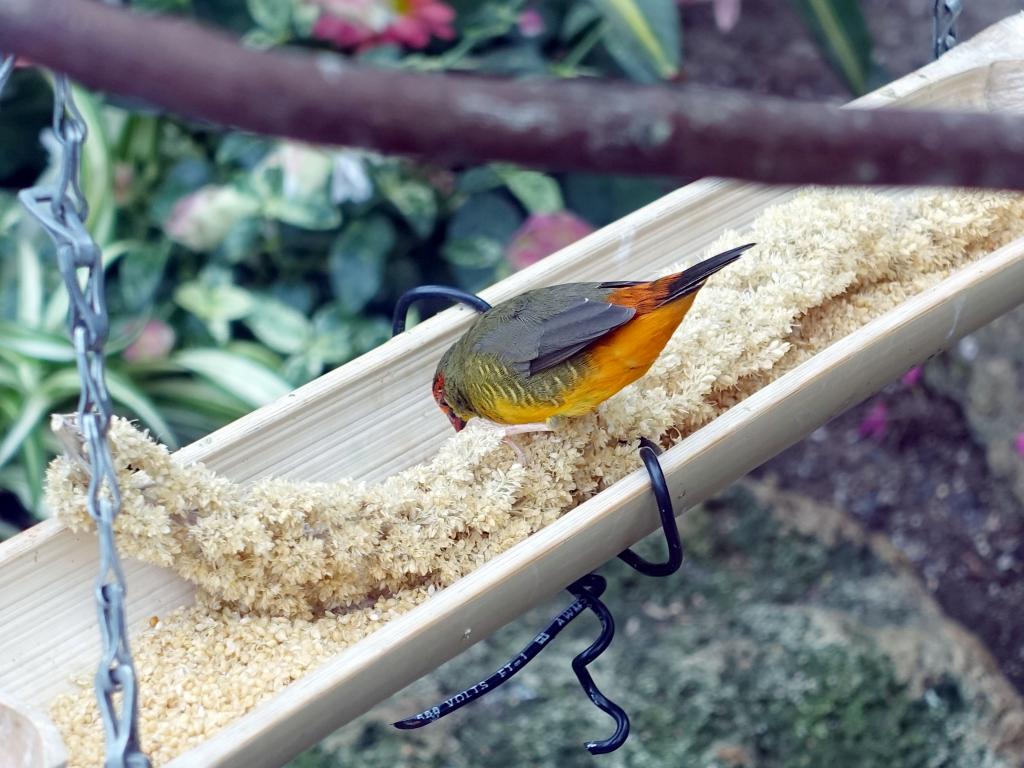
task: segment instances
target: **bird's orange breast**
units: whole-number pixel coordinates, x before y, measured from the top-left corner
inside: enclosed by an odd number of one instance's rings
[[[544,421],[554,416],[577,416],[591,412],[602,402],[644,375],[660,354],[692,304],[696,294],[690,294],[644,314],[639,315],[594,343],[583,353],[586,357],[585,373],[563,395],[559,405],[549,403],[529,404],[513,400],[503,400],[494,403],[494,412],[487,416],[499,422],[512,424]]]
[[[692,304],[696,294],[691,294],[647,313],[640,315],[593,344],[586,352],[589,364],[587,375],[565,396],[565,408],[559,415],[579,415],[590,412],[599,404],[644,375],[660,354]]]

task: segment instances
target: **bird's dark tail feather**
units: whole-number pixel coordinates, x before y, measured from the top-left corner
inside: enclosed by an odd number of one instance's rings
[[[666,296],[660,303],[664,304],[670,302],[699,290],[708,278],[726,266],[737,260],[744,252],[756,244],[748,243],[713,256],[695,265],[672,277]]]

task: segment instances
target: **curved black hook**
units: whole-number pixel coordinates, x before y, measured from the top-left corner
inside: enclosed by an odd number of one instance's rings
[[[668,559],[663,563],[653,563],[644,559],[629,548],[617,556],[640,573],[654,577],[663,577],[676,572],[681,566],[683,559],[683,550],[672,502],[663,470],[658,459],[660,450],[656,444],[646,438],[641,438],[639,452],[649,475],[653,493],[656,499],[662,526],[668,550]]]
[[[491,306],[488,302],[476,295],[454,287],[437,285],[423,285],[407,290],[397,301],[393,314],[392,335],[397,335],[405,330],[408,310],[412,303],[428,298],[447,298],[467,305],[481,313],[491,310]]]
[[[604,578],[595,574],[589,574],[567,588],[578,600],[584,601],[589,609],[593,611],[601,623],[601,631],[597,639],[587,648],[573,659],[572,668],[583,690],[595,705],[615,720],[616,728],[612,736],[603,740],[586,742],[585,746],[591,754],[607,754],[621,747],[629,735],[630,723],[627,713],[618,705],[609,699],[600,691],[586,667],[601,655],[610,645],[614,636],[614,620],[610,611],[598,597],[604,590],[606,583]],[[600,591],[591,589],[588,580],[599,580]]]

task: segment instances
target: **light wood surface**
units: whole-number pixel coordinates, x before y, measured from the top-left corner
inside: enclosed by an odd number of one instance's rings
[[[638,473],[625,479],[292,685],[202,745],[172,762],[173,766],[274,766],[477,641],[654,529],[657,520],[644,475]],[[1024,241],[1018,241],[979,261],[831,347],[746,400],[666,453],[662,461],[678,508],[702,500],[924,359],[1024,300]],[[471,311],[455,308],[178,452],[180,462],[200,461],[237,482],[273,475],[316,481],[348,476],[378,479],[431,456],[451,429],[432,401],[428,385],[438,358],[470,320]],[[92,586],[97,566],[95,540],[50,520],[0,546],[0,691],[40,709],[68,685],[69,674],[91,672],[99,651]],[[537,286],[573,280],[639,278],[685,258],[694,258],[726,228],[742,229],[767,205],[793,195],[793,191],[708,178],[682,188],[483,292],[492,303]],[[932,64],[859,101],[857,106],[922,106],[1009,110],[1024,105],[1024,16],[1018,15],[996,25]],[[192,599],[192,587],[167,570],[127,561],[129,625],[134,628]]]
[[[0,692],[0,765],[4,768],[64,768],[67,761],[67,754],[62,740],[57,730],[47,718],[20,702]]]

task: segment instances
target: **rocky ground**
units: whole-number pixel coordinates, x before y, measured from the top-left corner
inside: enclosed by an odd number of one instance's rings
[[[614,562],[601,571],[611,580],[607,600],[621,623],[615,644],[592,668],[600,685],[633,715],[633,735],[623,751],[601,759],[605,765],[794,768],[805,766],[967,767],[1024,765],[1024,707],[1013,688],[1024,690],[1024,448],[1017,442],[1024,426],[1024,308],[988,326],[781,454],[712,504],[690,512],[685,529],[690,556],[682,572],[665,580],[645,579]],[[487,675],[512,655],[563,606],[558,602],[541,607],[406,690],[294,762],[294,767],[369,766],[592,765],[580,743],[610,733],[610,721],[583,698],[568,662],[593,637],[594,621],[582,618],[515,681],[471,707],[421,731],[399,733],[388,726]],[[746,0],[739,26],[726,37],[716,32],[708,6],[687,7],[686,44],[689,80],[804,98],[847,100],[841,84],[824,65],[788,3]],[[894,78],[930,60],[930,4],[863,0],[880,62]],[[1019,0],[967,1],[960,32],[963,38],[1024,7]]]

